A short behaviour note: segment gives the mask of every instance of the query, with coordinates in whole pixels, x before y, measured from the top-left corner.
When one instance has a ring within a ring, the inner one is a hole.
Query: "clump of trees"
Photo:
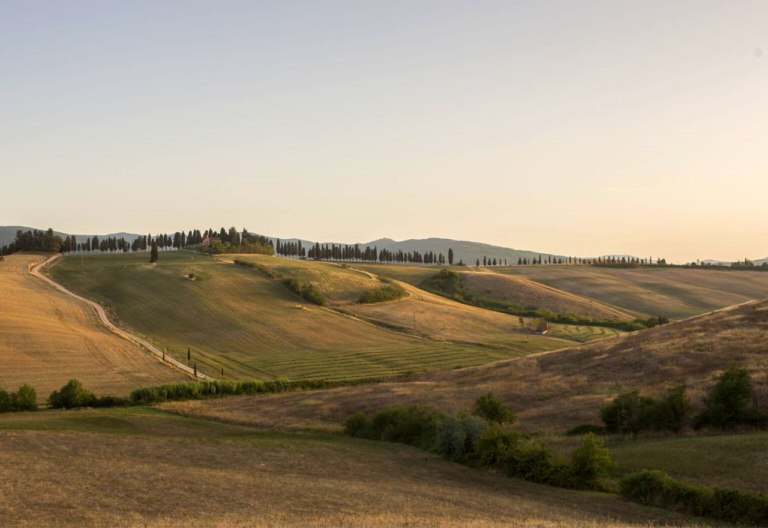
[[[19,251],[37,252],[56,253],[60,251],[64,243],[63,239],[59,236],[54,234],[53,228],[45,231],[39,230],[33,230],[29,231],[17,230],[16,237],[11,244],[3,246],[0,250],[0,255],[9,255]]]
[[[282,282],[289,290],[298,295],[305,300],[311,303],[321,306],[327,304],[327,299],[323,293],[315,286],[298,278],[285,278]]]
[[[49,404],[55,409],[69,409],[85,407],[111,407],[124,406],[129,404],[128,400],[124,398],[112,396],[106,396],[98,397],[93,393],[85,388],[79,380],[72,379],[59,390],[52,392],[48,399]]]
[[[603,480],[613,466],[608,450],[603,447],[603,441],[591,434],[585,435],[581,446],[572,453],[570,464],[561,459],[554,449],[517,431],[504,428],[514,422],[514,413],[490,392],[476,400],[474,413],[443,414],[425,406],[391,407],[378,412],[371,417],[362,412],[355,413],[344,422],[345,433],[353,437],[404,443],[439,453],[452,461],[478,467],[491,467],[501,470],[510,476],[557,486],[582,489],[604,489]]]
[[[379,250],[377,246],[361,248],[358,244],[352,245],[321,244],[317,243],[308,249],[302,245],[300,241],[282,243],[278,238],[276,246],[276,253],[281,256],[307,258],[317,260],[325,260],[345,262],[375,262],[404,265],[432,265],[437,264],[442,265],[446,263],[446,257],[441,253],[412,251],[407,253],[401,250],[396,252],[384,249]],[[448,256],[448,263],[453,265],[453,251],[449,247]]]
[[[37,410],[37,398],[35,389],[28,384],[24,384],[15,392],[10,393],[0,388],[0,413],[32,411]]]
[[[748,427],[760,429],[768,429],[768,411],[752,404],[753,390],[750,374],[746,368],[731,364],[716,378],[716,382],[703,400],[704,408],[699,414],[692,416],[690,401],[686,394],[687,385],[681,385],[667,390],[666,394],[660,399],[644,396],[637,390],[619,395],[612,402],[601,409],[600,416],[606,433],[636,434],[649,431],[669,431],[677,433],[687,426],[697,428],[732,429],[738,427]],[[588,424],[579,427],[594,427]]]

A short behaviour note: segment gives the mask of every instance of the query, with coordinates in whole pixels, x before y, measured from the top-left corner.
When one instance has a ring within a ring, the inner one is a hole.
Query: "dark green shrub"
[[[301,279],[295,278],[285,278],[282,282],[286,287],[294,293],[299,295],[307,301],[317,305],[326,305],[327,300],[324,294],[317,288],[313,285],[302,281]]]
[[[407,290],[396,284],[392,283],[382,287],[367,291],[361,294],[358,302],[363,304],[384,302],[397,300],[407,296]]]
[[[11,403],[10,396],[8,392],[0,388],[0,413],[11,412]]]
[[[491,423],[479,436],[476,441],[473,462],[484,467],[498,467],[503,468],[507,467],[509,459],[514,456],[518,447],[523,441],[523,437],[518,431],[508,431],[503,429],[499,423]]]
[[[672,479],[664,472],[647,470],[628,475],[620,481],[620,492],[625,498],[641,504],[675,510],[698,516],[707,517],[740,524],[765,526],[768,522],[768,495],[733,489],[725,489],[700,487]]]
[[[58,391],[53,391],[49,397],[49,402],[53,408],[63,408],[68,409],[91,406],[96,399],[93,393],[86,390],[77,379],[71,380]]]
[[[686,424],[690,408],[690,401],[686,394],[687,388],[685,384],[668,390],[664,398],[657,402],[655,406],[652,426],[655,429],[672,431],[676,433],[680,431]]]
[[[355,437],[365,437],[369,433],[370,423],[369,417],[363,412],[359,411],[344,421],[344,430],[345,434]]]
[[[619,395],[609,404],[603,407],[600,412],[601,419],[605,425],[606,433],[631,433],[636,434],[642,430],[647,430],[651,428],[655,409],[655,402],[652,398],[641,396],[638,389],[634,391]]]
[[[97,398],[92,401],[91,406],[101,408],[118,407],[122,407],[130,405],[129,399],[113,396],[102,396]]]
[[[437,422],[436,433],[436,443],[437,451],[454,461],[463,462],[467,456],[474,451],[476,441],[481,433],[488,425],[482,418],[473,415],[459,414],[445,416]]]
[[[597,438],[593,432],[585,435],[581,446],[572,452],[570,468],[572,488],[599,490],[603,488],[602,479],[608,476],[609,472],[615,465],[611,459],[609,450],[603,446],[605,441]]]
[[[695,423],[696,427],[731,428],[742,423],[749,421],[749,405],[752,394],[752,385],[748,370],[732,363],[717,379],[716,383],[704,399],[705,409],[696,418]]]
[[[564,487],[568,486],[569,469],[552,447],[535,440],[529,440],[520,444],[517,450],[513,451],[513,456],[507,458],[507,473],[512,476],[516,476],[534,482]]]
[[[18,391],[10,394],[11,405],[11,409],[17,412],[26,411],[33,411],[37,410],[37,397],[35,389],[28,384],[25,384],[20,387]]]
[[[605,427],[599,425],[593,424],[581,424],[570,429],[565,432],[565,436],[580,436],[584,435],[588,433],[600,434],[604,434],[606,431]]]
[[[474,414],[483,418],[489,422],[511,425],[517,418],[515,414],[505,405],[501,399],[495,396],[492,392],[488,393],[478,398],[475,403],[474,410]]]

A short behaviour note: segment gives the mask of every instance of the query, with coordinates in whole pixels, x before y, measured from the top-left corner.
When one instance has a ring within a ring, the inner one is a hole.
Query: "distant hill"
[[[47,228],[43,229],[21,226],[0,226],[0,247],[9,244],[15,240],[17,231],[19,230],[26,231],[31,231],[35,229],[42,230],[47,230]],[[79,241],[83,241],[87,238],[91,238],[97,235],[100,239],[109,237],[124,238],[129,242],[132,242],[141,235],[131,233],[121,232],[117,233],[92,235],[80,234],[74,234]],[[64,238],[73,235],[70,233],[65,233],[57,231],[54,231],[55,234]]]
[[[391,251],[400,251],[409,252],[413,251],[442,253],[447,257],[449,248],[454,250],[454,264],[461,260],[468,265],[475,265],[477,260],[482,261],[484,256],[502,261],[506,258],[509,265],[516,264],[519,258],[530,259],[541,257],[546,260],[551,254],[554,258],[567,258],[561,255],[502,247],[483,243],[441,238],[413,239],[398,241],[388,238],[382,238],[368,242],[356,243],[362,248],[368,246]],[[294,242],[301,240],[302,245],[315,245],[314,241],[293,238],[289,239],[279,239],[284,242]],[[321,245],[341,244],[346,245],[348,243],[330,242],[320,242]],[[273,240],[278,240],[274,237],[267,237]],[[354,242],[347,245],[355,245]]]

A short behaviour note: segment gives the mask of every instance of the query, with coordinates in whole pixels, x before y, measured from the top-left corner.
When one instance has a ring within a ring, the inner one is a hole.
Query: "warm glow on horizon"
[[[0,165],[3,195],[0,225],[21,225],[76,233],[151,232],[234,226],[273,236],[354,243],[381,238],[451,238],[564,255],[628,254],[672,260],[767,258],[768,157],[765,150],[768,113],[768,3],[757,1],[536,2],[440,1],[415,2],[7,2],[0,7]]]

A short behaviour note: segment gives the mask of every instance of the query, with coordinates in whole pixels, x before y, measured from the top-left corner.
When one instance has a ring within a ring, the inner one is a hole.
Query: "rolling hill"
[[[90,255],[85,257],[64,257],[52,266],[50,273],[54,279],[73,291],[105,305],[118,321],[179,360],[187,362],[187,349],[201,372],[219,377],[222,369],[227,378],[353,379],[387,376],[431,369],[446,369],[479,364],[541,350],[562,348],[563,340],[547,337],[527,342],[512,330],[518,324],[511,317],[509,344],[504,347],[453,341],[446,338],[434,339],[399,333],[329,309],[312,305],[300,306],[298,298],[278,282],[270,279],[253,269],[229,263],[192,252],[164,252],[156,265],[149,265],[145,254]],[[271,258],[271,262],[286,270],[301,266],[292,272],[321,278],[325,290],[341,299],[359,296],[358,286],[377,282],[363,274],[330,264]]]
[[[633,315],[646,317],[660,315],[676,319],[688,317],[751,300],[768,297],[768,273],[762,272],[672,268],[656,268],[622,269],[585,266],[519,266],[503,268],[489,268],[492,272],[521,277],[570,293],[595,300]]]
[[[123,395],[138,387],[172,381],[185,381],[191,378],[157,361],[147,352],[104,328],[90,307],[57,291],[29,273],[30,266],[43,260],[41,255],[15,254],[0,261],[0,355],[2,362],[0,369],[0,389],[15,390],[23,383],[30,383],[37,391],[38,400],[44,401],[53,390],[58,389],[72,378],[77,378],[98,394]]]

